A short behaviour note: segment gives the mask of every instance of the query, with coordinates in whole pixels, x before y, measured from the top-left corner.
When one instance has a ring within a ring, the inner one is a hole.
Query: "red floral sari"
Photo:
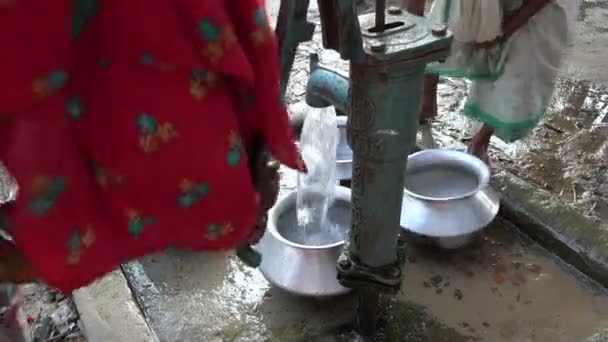
[[[65,292],[69,292],[112,270],[117,264],[170,246],[202,251],[233,248],[248,237],[256,221],[257,202],[247,165],[246,147],[256,141],[264,143],[278,160],[291,167],[300,165],[285,109],[280,99],[276,41],[267,21],[263,0],[52,0],[2,0],[0,6],[0,159],[17,179],[20,187],[17,201],[3,209],[3,226],[12,236],[40,279]]]

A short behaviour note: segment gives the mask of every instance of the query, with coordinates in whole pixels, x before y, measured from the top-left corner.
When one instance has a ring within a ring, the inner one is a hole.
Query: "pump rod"
[[[375,19],[376,20],[375,27],[377,31],[383,31],[385,26],[385,16],[386,0],[376,0],[375,13],[376,14]]]

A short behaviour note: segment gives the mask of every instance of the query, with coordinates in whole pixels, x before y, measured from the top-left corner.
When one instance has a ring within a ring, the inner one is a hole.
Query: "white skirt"
[[[469,45],[455,42],[452,47],[452,55],[445,62],[428,64],[427,72],[450,77],[466,77],[473,81],[465,108],[465,114],[493,127],[497,136],[503,140],[509,142],[525,137],[529,131],[538,124],[552,96],[554,84],[565,53],[571,41],[571,31],[575,15],[571,12],[577,9],[571,3],[579,3],[575,0],[568,0],[570,6],[560,4],[562,0],[553,0],[503,44],[485,54],[473,54]],[[462,56],[471,56],[468,60]]]

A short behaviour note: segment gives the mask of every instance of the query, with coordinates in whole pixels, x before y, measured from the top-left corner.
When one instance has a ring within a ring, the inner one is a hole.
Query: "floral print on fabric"
[[[88,225],[82,230],[74,230],[66,244],[69,251],[68,254],[67,263],[71,265],[75,265],[79,263],[82,255],[84,253],[85,249],[91,246],[95,242],[96,238],[95,233],[92,226]]]
[[[44,216],[47,212],[53,208],[59,197],[65,189],[66,185],[66,179],[59,177],[49,177],[41,175],[35,177],[31,182],[29,189],[29,198],[28,207],[31,215],[39,217],[40,216]]]
[[[193,206],[206,196],[209,192],[209,188],[208,184],[204,183],[195,183],[190,180],[185,178],[180,183],[180,188],[181,192],[177,200],[178,205],[183,208],[189,208]]]
[[[301,167],[284,106],[280,105],[277,46],[261,0],[157,0],[55,0],[35,4],[44,15],[36,16],[12,4],[0,10],[0,38],[6,44],[0,57],[0,90],[12,100],[0,103],[0,119],[0,158],[21,185],[20,194],[12,205],[0,208],[3,229],[9,229],[17,247],[31,264],[36,277],[67,293],[86,285],[115,268],[119,263],[173,246],[196,251],[210,251],[234,248],[249,240],[258,219],[257,197],[248,167],[246,151],[254,142],[269,147],[279,161],[290,167]],[[45,27],[44,31],[23,30],[24,35],[13,39],[14,32],[21,27]],[[34,0],[19,0],[19,4],[33,4]]]
[[[33,82],[32,88],[33,98],[37,100],[41,100],[45,98],[54,93],[63,87],[66,83],[68,78],[66,73],[62,70],[54,70],[47,74],[42,76],[36,77]]]
[[[167,122],[161,123],[159,124],[155,118],[146,113],[141,113],[137,119],[137,123],[140,133],[139,143],[142,150],[147,154],[155,152],[159,149],[162,144],[166,144],[176,137],[177,133],[171,123]]]

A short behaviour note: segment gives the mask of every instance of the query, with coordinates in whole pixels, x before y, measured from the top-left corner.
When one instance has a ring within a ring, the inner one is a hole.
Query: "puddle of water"
[[[150,256],[124,267],[126,275],[145,316],[161,342],[236,341],[310,341],[312,336],[319,336],[323,331],[332,330],[352,320],[354,309],[352,298],[347,297],[324,301],[308,300],[291,296],[271,287],[258,270],[248,268],[234,257],[224,254],[195,254],[179,251],[171,251],[161,255]]]
[[[481,341],[547,341],[564,342],[581,341],[608,324],[608,298],[605,291],[589,282],[580,274],[551,257],[547,252],[528,240],[521,237],[512,228],[501,222],[496,222],[490,229],[487,237],[473,248],[457,253],[445,253],[412,247],[408,251],[408,260],[405,270],[406,277],[399,299],[421,305],[442,323],[464,335],[473,337]]]

